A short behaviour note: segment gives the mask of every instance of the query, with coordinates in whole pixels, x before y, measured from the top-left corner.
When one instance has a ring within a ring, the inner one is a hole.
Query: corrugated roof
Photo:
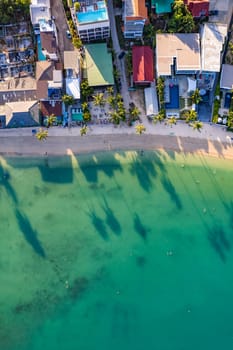
[[[158,105],[158,101],[156,91],[156,89],[154,85],[151,85],[153,86],[144,89],[145,102],[146,112],[146,116],[150,116],[157,115],[159,111]]]
[[[132,50],[133,68],[133,79],[134,83],[143,83],[152,82],[154,79],[154,68],[153,57],[153,53],[152,49],[148,46],[133,46]]]
[[[78,70],[79,68],[79,52],[75,50],[76,51],[64,51],[64,69],[73,69]]]
[[[171,75],[171,66],[173,65],[174,57],[176,60],[176,65],[177,71],[196,71],[200,70],[200,39],[198,33],[188,33],[186,34],[156,34],[156,56],[157,72],[158,76],[163,75]]]
[[[202,30],[201,39],[201,50],[202,54],[201,56],[202,60],[201,63],[202,67],[201,67],[203,71],[214,72],[220,72],[221,66],[223,45],[225,41],[227,34],[227,25],[225,24],[205,23]]]
[[[85,58],[87,77],[89,86],[102,86],[113,85],[114,83],[111,53],[108,53],[106,43],[100,43],[96,44],[89,44],[85,45]]]
[[[223,64],[222,67],[222,69],[220,81],[220,88],[224,89],[228,89],[229,90],[233,89],[233,65],[225,64]]]

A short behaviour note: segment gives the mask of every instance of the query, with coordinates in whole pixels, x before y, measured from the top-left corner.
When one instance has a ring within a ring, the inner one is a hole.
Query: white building
[[[223,50],[227,34],[227,24],[205,23],[202,29],[201,34],[201,70],[204,72],[220,72],[222,60]]]
[[[31,1],[30,10],[30,14],[32,25],[34,29],[39,29],[39,23],[42,19],[43,20],[47,21],[51,19],[50,0],[33,0]]]
[[[79,100],[80,98],[80,72],[79,53],[76,51],[64,51],[64,68],[66,72],[65,85],[66,90],[66,94],[73,96],[74,100]]]
[[[83,0],[80,4],[80,11],[75,14],[74,23],[76,24],[78,33],[82,41],[86,42],[90,42],[90,41],[108,38],[110,35],[110,24],[109,20],[108,13],[105,1],[96,1],[96,2],[89,0]]]
[[[126,38],[130,38],[134,39],[138,38],[142,38],[143,34],[143,31],[145,23],[148,17],[147,14],[147,9],[145,5],[145,0],[126,0],[123,2],[124,6],[123,16],[124,26],[124,37]]]

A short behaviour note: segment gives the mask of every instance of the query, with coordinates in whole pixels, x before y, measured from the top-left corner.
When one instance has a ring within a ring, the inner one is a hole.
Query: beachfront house
[[[154,60],[153,53],[152,49],[148,46],[133,46],[132,50],[132,54],[133,76],[133,83],[137,85],[150,85],[150,83],[154,81],[155,76],[154,71]]]
[[[62,71],[59,66],[52,61],[38,61],[36,64],[36,71],[37,93],[37,98],[40,102],[40,110],[41,124],[43,124],[45,118],[53,113],[57,117],[58,121],[62,119],[62,102],[63,84],[63,80]]]
[[[71,109],[69,109],[71,120],[74,122],[82,122],[83,120],[83,115],[81,106],[80,95],[80,75],[81,77],[80,69],[80,65],[79,52],[77,51],[65,51],[64,54],[64,58],[65,80],[65,86],[66,94],[72,96],[74,99],[74,104],[73,104]]]
[[[180,109],[185,109],[193,107],[189,103],[191,93],[195,90],[197,85],[196,78],[197,74],[199,73],[201,68],[200,49],[200,38],[198,33],[190,33],[186,34],[156,34],[156,69],[157,77],[164,77],[164,97],[166,113],[167,117],[172,116],[179,117]]]
[[[123,29],[124,37],[127,39],[138,39],[142,38],[144,26],[148,18],[148,11],[145,2],[145,0],[124,0],[123,5],[123,19],[124,25]]]
[[[109,38],[110,34],[110,25],[106,3],[105,1],[83,0],[79,2],[80,6],[79,10],[76,12],[74,7],[71,10],[73,21],[77,29],[79,36],[83,42],[89,42],[97,40],[101,40]]]
[[[27,127],[39,126],[39,110],[37,101],[19,101],[17,102],[7,102],[1,107],[0,116],[0,128],[6,128]]]
[[[215,87],[217,82],[215,81],[218,79],[222,64],[224,49],[225,44],[227,35],[227,24],[213,23],[205,23],[202,27],[200,32],[201,46],[201,70],[197,77],[198,88],[199,88],[202,99],[198,107],[199,111],[199,116],[201,120],[206,121],[211,120],[212,110],[214,99]]]
[[[108,52],[106,43],[99,43],[95,44],[89,44],[85,45],[84,56],[84,71],[83,69],[84,78],[87,78],[89,86],[94,88],[105,87],[114,85],[113,69],[112,64],[112,59],[111,52]]]

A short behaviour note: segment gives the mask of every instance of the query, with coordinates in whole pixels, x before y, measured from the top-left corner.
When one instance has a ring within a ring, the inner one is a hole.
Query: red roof
[[[202,16],[208,16],[209,10],[209,0],[186,0],[185,2],[188,6],[189,11],[191,12],[193,17],[198,18]]]
[[[153,81],[154,79],[154,66],[153,53],[152,49],[148,46],[133,46],[132,51],[133,73],[133,82],[136,83],[149,83]]]
[[[40,101],[40,107],[41,113],[43,117],[49,116],[53,114],[57,117],[62,116],[62,101]]]

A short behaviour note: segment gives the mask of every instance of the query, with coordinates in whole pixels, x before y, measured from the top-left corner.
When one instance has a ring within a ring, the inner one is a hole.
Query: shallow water
[[[233,328],[232,324],[233,308],[232,248],[233,242],[233,167],[231,161],[156,152],[122,152],[60,158],[20,159],[0,158],[0,220],[1,224],[0,267],[0,350],[46,350],[139,349],[179,350],[206,349],[230,349],[233,345]]]

